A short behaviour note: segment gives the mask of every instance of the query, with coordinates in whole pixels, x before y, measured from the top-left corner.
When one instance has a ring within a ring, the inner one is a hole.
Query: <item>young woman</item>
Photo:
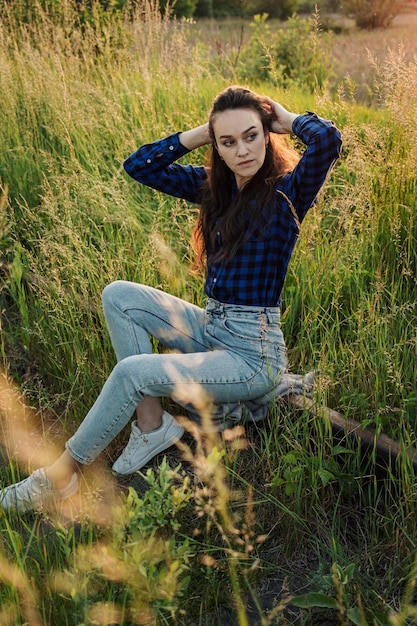
[[[177,420],[163,409],[160,398],[171,397],[197,415],[211,413],[221,429],[223,425],[221,409],[262,397],[273,391],[286,367],[285,345],[280,326],[280,298],[287,269],[303,218],[314,202],[340,152],[341,136],[334,124],[311,113],[299,115],[289,112],[277,102],[241,87],[230,87],[216,97],[207,123],[141,147],[125,161],[124,166],[129,175],[139,182],[155,189],[201,206],[194,237],[198,260],[205,270],[205,293],[208,299],[205,310],[148,286],[121,281],[110,284],[103,291],[104,313],[118,361],[96,401],[57,461],[49,468],[37,470],[26,479],[0,491],[0,507],[24,512],[76,493],[78,486],[77,473],[82,466],[92,462],[135,415],[128,444],[113,466],[114,474],[125,475],[139,470],[155,455],[173,444],[185,432]],[[204,145],[212,146],[210,167],[178,164],[179,158]],[[287,145],[284,135],[296,135],[307,146],[300,159]],[[168,348],[166,353],[152,353],[150,336]]]

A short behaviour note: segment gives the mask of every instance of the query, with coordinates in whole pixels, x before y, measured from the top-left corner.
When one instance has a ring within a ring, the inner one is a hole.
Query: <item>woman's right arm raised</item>
[[[151,143],[143,145],[126,159],[123,164],[124,168],[129,175],[138,182],[157,190],[195,203],[199,203],[201,187],[207,177],[206,170],[204,166],[182,165],[175,162],[190,151],[211,142],[208,131],[208,124],[203,125],[183,132],[174,133],[169,136]]]
[[[189,130],[180,133],[179,136],[180,143],[189,150],[193,150],[200,147],[211,143],[211,139],[209,133],[209,126],[208,121],[207,123]]]

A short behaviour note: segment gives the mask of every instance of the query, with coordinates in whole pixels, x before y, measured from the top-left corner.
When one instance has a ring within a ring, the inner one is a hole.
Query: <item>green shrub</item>
[[[342,9],[345,13],[354,18],[357,26],[364,29],[386,28],[391,24],[393,20],[400,12],[404,4],[402,0],[342,0]]]
[[[197,0],[175,0],[175,2],[171,2],[170,0],[160,0],[160,10],[163,12],[168,9],[174,15],[178,17],[190,18],[194,15],[197,4]]]
[[[298,0],[283,0],[279,2],[275,0],[244,0],[245,13],[252,16],[258,14],[267,14],[272,18],[283,20],[285,20],[295,13],[298,8]]]
[[[252,34],[248,43],[243,50],[237,71],[241,80],[255,83],[270,82],[279,88],[287,88],[291,86],[298,86],[305,90],[313,92],[317,89],[322,89],[331,76],[331,69],[329,61],[329,34],[323,35],[320,30],[317,13],[309,22],[297,16],[291,17],[286,23],[284,27],[274,30],[269,26],[267,14],[255,16],[251,24]]]

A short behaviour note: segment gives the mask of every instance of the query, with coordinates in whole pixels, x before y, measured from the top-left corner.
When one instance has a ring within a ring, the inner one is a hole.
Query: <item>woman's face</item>
[[[215,114],[213,121],[213,129],[218,153],[235,176],[238,189],[242,188],[258,171],[264,163],[266,152],[266,146],[269,140],[269,135],[264,133],[260,116],[255,110],[247,108],[231,109]]]

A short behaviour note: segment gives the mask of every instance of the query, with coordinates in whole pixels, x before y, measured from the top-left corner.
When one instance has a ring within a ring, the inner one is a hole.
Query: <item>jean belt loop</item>
[[[212,315],[216,316],[220,316],[224,311],[224,304],[214,299],[210,299],[210,305],[209,309]]]
[[[268,321],[269,324],[276,324],[277,320],[279,322],[280,318],[280,314],[279,307],[274,307],[270,308],[266,308],[266,317]]]

